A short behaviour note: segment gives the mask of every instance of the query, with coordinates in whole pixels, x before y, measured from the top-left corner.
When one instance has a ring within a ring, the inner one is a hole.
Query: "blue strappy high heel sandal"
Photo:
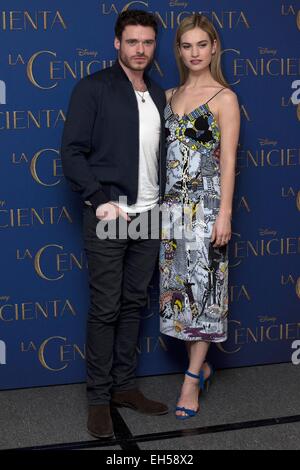
[[[204,380],[203,388],[201,389],[202,391],[202,393],[205,389],[207,393],[212,382],[212,379],[214,374],[214,370],[212,366],[209,362],[205,361],[205,365],[206,363],[210,370],[210,372],[209,376],[205,379]]]
[[[177,406],[175,410],[176,414],[176,411],[182,411],[187,415],[177,415],[175,414],[176,418],[182,420],[188,419],[195,416],[198,412],[198,409],[197,411],[183,407],[179,407]],[[188,376],[199,380],[199,388],[200,390],[204,390],[205,383],[206,381],[204,377],[204,373],[202,369],[199,375],[194,374],[187,370],[184,374]]]

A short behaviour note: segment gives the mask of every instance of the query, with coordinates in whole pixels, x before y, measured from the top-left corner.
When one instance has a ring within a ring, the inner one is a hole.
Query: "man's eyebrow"
[[[134,38],[127,38],[126,41],[139,41],[138,39]],[[149,39],[144,39],[143,42],[147,41],[148,42],[155,42],[155,39],[151,39],[153,38]]]

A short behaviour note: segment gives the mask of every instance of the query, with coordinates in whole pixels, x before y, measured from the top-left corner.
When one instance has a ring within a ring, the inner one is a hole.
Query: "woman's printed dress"
[[[189,114],[181,117],[174,113],[170,101],[165,110],[167,141],[167,181],[166,192],[163,204],[162,241],[160,252],[160,326],[161,333],[187,341],[224,342],[227,338],[228,284],[228,245],[215,249],[210,241],[213,227],[220,208],[220,167],[219,163],[220,147],[220,132],[215,119],[207,104],[201,105]]]

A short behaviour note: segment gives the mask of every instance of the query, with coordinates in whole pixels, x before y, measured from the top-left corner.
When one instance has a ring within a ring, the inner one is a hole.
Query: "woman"
[[[176,35],[175,54],[180,73],[181,83],[179,87],[167,91],[166,123],[167,139],[167,184],[163,207],[163,230],[160,257],[160,299],[161,333],[186,341],[189,358],[189,366],[185,376],[176,410],[176,418],[185,419],[195,416],[199,409],[199,390],[208,384],[213,372],[211,367],[205,360],[211,342],[222,342],[227,339],[228,283],[228,243],[231,237],[231,221],[235,174],[236,154],[239,133],[240,117],[237,97],[229,88],[222,74],[220,62],[221,47],[218,34],[210,21],[202,15],[195,14],[184,19],[179,27]]]

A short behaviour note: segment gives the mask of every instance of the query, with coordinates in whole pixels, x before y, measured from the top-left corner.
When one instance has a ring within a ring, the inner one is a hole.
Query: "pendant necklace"
[[[142,103],[145,103],[146,100],[145,100],[144,96],[146,92],[147,91],[142,92],[142,95],[139,91],[135,90],[136,92],[140,97],[142,101]]]
[[[137,90],[136,89],[133,83],[131,81],[131,84],[134,90],[138,95],[141,99],[142,103],[145,103],[146,101],[144,96],[147,91],[147,88],[145,91],[141,92],[140,92]]]

